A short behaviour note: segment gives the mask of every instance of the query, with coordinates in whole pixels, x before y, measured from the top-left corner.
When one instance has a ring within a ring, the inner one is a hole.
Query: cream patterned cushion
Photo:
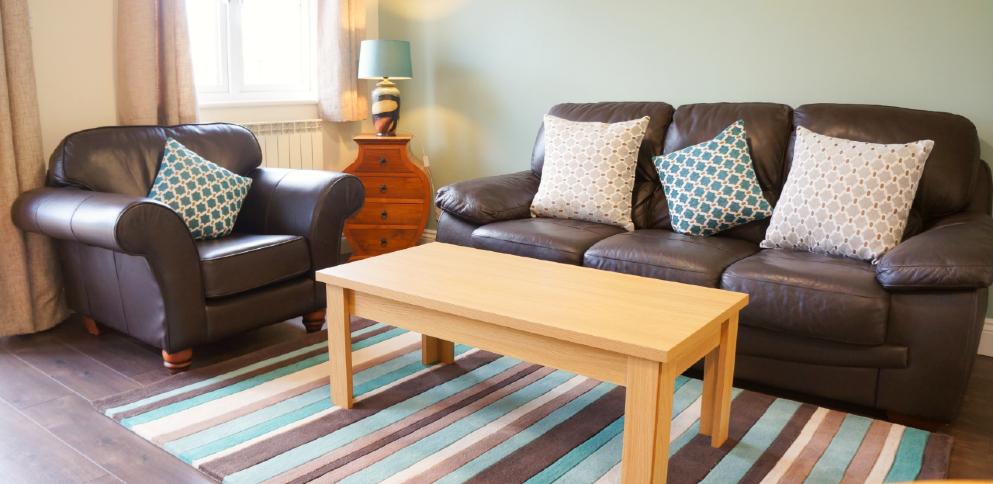
[[[829,137],[798,126],[794,147],[793,164],[764,240],[759,244],[764,248],[787,248],[875,261],[900,242],[925,163],[933,147],[933,140],[924,140],[901,144],[876,144]]]
[[[631,214],[631,202],[638,152],[649,122],[649,117],[618,123],[576,122],[545,114],[544,125],[545,159],[538,191],[531,204],[531,216],[538,217],[573,219],[618,226],[630,231],[634,230]]]

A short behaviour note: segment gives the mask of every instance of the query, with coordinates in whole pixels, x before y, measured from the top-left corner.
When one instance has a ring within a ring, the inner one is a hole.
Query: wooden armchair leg
[[[324,324],[326,309],[323,309],[315,311],[303,315],[303,323],[308,333],[316,332],[321,330]]]
[[[82,318],[84,326],[87,332],[95,336],[99,336],[101,333],[98,323],[92,318],[88,316],[83,316]]]
[[[192,349],[187,349],[172,353],[162,350],[163,364],[171,373],[176,373],[187,370],[192,362]]]

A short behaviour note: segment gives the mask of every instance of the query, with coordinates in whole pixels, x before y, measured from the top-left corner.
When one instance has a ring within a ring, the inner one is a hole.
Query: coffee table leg
[[[666,482],[673,394],[675,377],[666,365],[653,361],[636,358],[629,358],[627,371],[624,433],[622,457],[622,482],[653,483]]]
[[[349,291],[339,287],[327,285],[327,320],[331,399],[333,404],[342,408],[351,408],[353,403],[352,353],[351,349],[350,322]]]
[[[729,425],[733,374],[734,372],[736,344],[738,325],[737,313],[722,325],[719,346],[705,357],[704,381],[703,385],[704,391],[701,412],[701,419],[700,432],[711,437],[711,445],[715,448],[722,446],[727,440]]]
[[[452,342],[425,335],[422,335],[422,363],[428,365],[440,362],[444,364],[450,364],[454,362],[454,345]]]

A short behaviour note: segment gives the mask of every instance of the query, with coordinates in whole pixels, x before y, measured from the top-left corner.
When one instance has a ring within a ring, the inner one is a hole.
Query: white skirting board
[[[980,341],[978,352],[981,355],[993,357],[993,318],[986,318]]]
[[[978,350],[978,354],[993,357],[993,318],[986,318]],[[423,232],[419,244],[429,243],[434,241],[436,237],[436,231],[432,229],[427,229]]]

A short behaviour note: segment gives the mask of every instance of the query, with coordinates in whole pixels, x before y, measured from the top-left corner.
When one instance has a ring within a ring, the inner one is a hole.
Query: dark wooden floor
[[[167,376],[157,351],[109,330],[98,338],[85,333],[79,321],[71,320],[50,331],[28,336],[0,338],[0,481],[21,483],[94,482],[210,482],[193,469],[99,414],[91,406],[91,401],[154,382]],[[961,416],[954,423],[935,429],[953,435],[955,439],[950,475],[957,478],[993,478],[993,358],[978,357]],[[305,334],[298,320],[274,325],[212,346],[197,348],[193,366],[204,366]]]

